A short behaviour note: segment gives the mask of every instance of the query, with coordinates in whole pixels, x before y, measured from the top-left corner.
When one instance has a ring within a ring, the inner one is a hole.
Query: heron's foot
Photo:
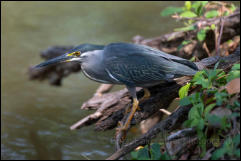
[[[140,99],[140,102],[142,102],[148,99],[149,97],[150,99],[151,94],[149,90],[147,88],[143,88],[144,92],[144,96]]]
[[[129,113],[130,113],[132,108],[129,106],[129,107],[125,109],[125,114],[124,112],[125,115]],[[138,106],[136,110],[140,111],[142,109]]]
[[[128,130],[129,126],[134,115],[136,110],[138,109],[138,105],[139,103],[136,97],[135,99],[134,97],[133,101],[133,105],[130,113],[127,119],[124,124],[124,126],[122,122],[118,122],[119,127],[117,128],[116,129],[117,134],[121,132],[123,132],[123,134],[124,138],[125,138],[127,130]]]
[[[139,111],[142,109],[138,106],[136,110]]]
[[[126,133],[128,128],[125,128],[122,122],[119,121],[118,123],[118,127],[116,129],[116,136],[117,136],[121,133],[123,133],[121,139],[121,141],[124,141],[126,137]]]
[[[127,113],[131,112],[131,107],[129,105],[125,110],[125,111],[124,115],[129,114]],[[117,123],[120,124],[120,122]]]

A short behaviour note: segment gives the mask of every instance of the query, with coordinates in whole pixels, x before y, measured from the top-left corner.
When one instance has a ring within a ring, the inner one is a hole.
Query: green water
[[[8,159],[104,159],[114,152],[114,144],[112,140],[115,131],[99,132],[94,131],[94,126],[86,127],[80,130],[70,132],[69,127],[74,123],[91,112],[80,110],[81,103],[92,96],[99,84],[88,79],[80,73],[72,75],[65,79],[62,87],[54,87],[49,85],[47,81],[43,82],[35,81],[29,81],[27,72],[29,67],[44,61],[39,57],[39,52],[53,45],[77,45],[83,43],[107,44],[113,42],[131,42],[132,37],[139,34],[145,37],[153,37],[170,32],[180,24],[168,17],[162,18],[159,12],[169,5],[173,6],[182,5],[182,2],[1,2],[1,9],[2,26],[1,35],[1,79],[1,101],[1,159]]]

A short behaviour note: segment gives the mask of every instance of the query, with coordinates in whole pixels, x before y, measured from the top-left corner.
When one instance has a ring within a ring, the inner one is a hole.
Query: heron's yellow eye
[[[73,52],[67,55],[68,56],[80,56],[80,52],[78,50],[77,52]]]

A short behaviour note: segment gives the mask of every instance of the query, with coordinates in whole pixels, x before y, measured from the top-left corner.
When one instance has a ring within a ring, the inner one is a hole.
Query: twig
[[[221,17],[220,20],[221,27],[220,30],[218,37],[217,45],[216,54],[217,56],[221,56],[220,51],[220,45],[223,32],[223,28],[224,24],[223,17]]]
[[[98,104],[100,102],[102,103],[96,112],[87,116],[76,123],[69,128],[72,130],[74,130],[91,123],[92,122],[96,122],[99,118],[103,116],[104,111],[113,106],[117,104],[124,95],[126,92],[127,94],[127,89],[125,89],[115,92],[106,94],[102,96],[95,96],[90,100],[89,99],[88,103],[91,103],[91,100],[94,99],[94,101],[92,101],[93,104]],[[87,105],[85,104],[81,106],[83,108]]]
[[[96,91],[97,92],[93,95],[96,96],[102,96],[103,93],[106,93],[110,91],[114,85],[112,84],[101,84]]]
[[[159,110],[167,115],[171,115],[171,112],[168,111],[164,109],[161,109]]]
[[[171,141],[182,138],[183,137],[191,136],[195,134],[196,132],[194,128],[186,128],[188,129],[183,129],[176,132],[168,136],[167,141]]]
[[[207,46],[206,42],[204,42],[203,45],[203,47],[208,55],[209,58],[211,55],[211,54]]]

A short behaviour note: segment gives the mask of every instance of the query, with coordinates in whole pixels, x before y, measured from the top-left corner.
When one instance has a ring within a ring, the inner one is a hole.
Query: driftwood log
[[[219,32],[213,31],[208,32],[206,40],[202,43],[198,42],[198,40],[193,40],[198,30],[182,32],[176,32],[158,37],[154,38],[146,39],[140,36],[133,37],[133,42],[150,46],[171,54],[186,58],[196,57],[196,59],[202,61],[196,62],[197,66],[201,69],[206,68],[220,60],[221,60],[219,67],[227,71],[234,63],[239,62],[240,56],[239,48],[236,47],[239,45],[240,37],[236,35],[240,35],[240,11],[238,10],[232,14],[223,18],[222,22],[223,26],[220,25],[220,18],[209,20],[204,20],[198,21],[195,25],[199,28],[202,26],[207,26],[213,24],[217,25],[217,29],[224,28],[220,37]],[[131,104],[131,99],[127,90],[125,89],[119,91],[108,93],[112,86],[113,85],[100,85],[100,87],[92,97],[82,105],[81,109],[97,109],[94,113],[87,116],[71,126],[71,130],[80,128],[84,126],[90,125],[95,123],[95,130],[106,130],[115,128],[119,121],[123,121],[127,115],[125,115],[127,109]],[[170,104],[178,95],[179,88],[190,80],[190,77],[184,77],[174,82],[170,82],[149,88],[152,96],[147,100],[140,103],[141,110],[136,112],[132,121],[131,125],[135,125],[148,118],[160,112],[160,109],[166,109]],[[124,147],[119,146],[117,152],[107,159],[118,159],[133,150],[140,145],[145,145],[160,132],[164,133],[173,130],[184,121],[185,121],[190,108],[190,106],[183,107],[180,107],[167,118],[154,126],[145,134],[144,134],[139,138],[123,146]],[[37,71],[30,67],[29,70],[29,75],[32,80],[36,79],[40,80],[49,79],[49,82],[53,85],[61,85],[62,79],[72,73],[81,71],[81,66],[77,63],[65,63],[63,64],[54,65],[41,71]],[[54,46],[56,47],[51,47],[41,53],[41,56],[45,59],[49,59],[63,54],[74,46]],[[178,47],[182,42],[184,40],[192,40],[192,43],[189,44],[180,49]],[[221,39],[218,48],[220,48],[220,55],[225,57],[215,56],[218,42],[217,36]],[[141,98],[144,93],[142,89],[137,89],[137,97]],[[233,40],[232,43],[227,44],[226,40]]]

